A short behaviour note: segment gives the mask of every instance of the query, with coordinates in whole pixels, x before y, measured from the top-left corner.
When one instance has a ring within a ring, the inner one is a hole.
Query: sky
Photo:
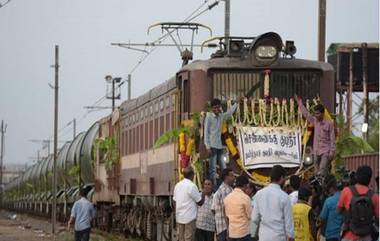
[[[16,163],[31,163],[40,148],[40,155],[45,155],[46,151],[40,144],[28,141],[34,139],[39,140],[53,138],[54,92],[48,84],[54,84],[54,46],[59,45],[60,54],[59,87],[59,140],[70,140],[73,134],[72,125],[68,124],[73,118],[77,118],[77,133],[86,130],[97,120],[110,113],[110,110],[88,112],[85,106],[111,106],[111,101],[102,99],[106,93],[106,83],[104,79],[106,75],[125,78],[134,68],[142,56],[141,52],[111,46],[111,42],[151,42],[161,36],[161,28],[155,28],[147,35],[147,27],[155,23],[169,21],[181,22],[204,3],[202,10],[215,1],[193,0],[130,1],[126,0],[11,0],[8,4],[0,8],[0,119],[7,123],[7,131],[5,135],[5,164]],[[231,36],[255,36],[265,32],[274,31],[280,34],[283,40],[294,40],[297,47],[296,58],[317,59],[317,50],[318,0],[231,0]],[[379,42],[379,0],[327,0],[327,13],[326,46],[333,42]],[[176,48],[162,48],[155,49],[132,73],[132,97],[137,97],[175,74],[181,65],[179,53]],[[218,6],[192,20],[212,27],[214,36],[222,36],[224,32],[224,3],[220,2]],[[213,51],[207,50],[202,53],[197,48],[194,52],[194,59],[207,59]],[[208,32],[200,30],[194,41],[199,43],[209,38]],[[127,99],[127,89],[124,85],[121,89],[121,101]],[[183,42],[189,43],[190,39],[188,34],[180,32]],[[164,43],[172,43],[168,38]],[[7,0],[0,0],[1,4]]]

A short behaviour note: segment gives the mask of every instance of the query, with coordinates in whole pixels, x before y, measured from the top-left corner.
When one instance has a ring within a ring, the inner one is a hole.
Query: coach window
[[[149,112],[148,107],[147,105],[145,108],[145,117],[149,116],[148,115],[148,110]]]
[[[155,104],[155,112],[157,113],[159,110],[159,105],[158,100]]]
[[[153,104],[151,103],[149,107],[150,111],[150,115],[153,115]]]
[[[169,108],[170,106],[170,98],[168,95],[166,98],[166,108]]]
[[[176,96],[174,93],[172,96],[172,105],[174,108],[176,97]]]
[[[163,110],[164,106],[164,102],[162,98],[160,101],[160,110]]]

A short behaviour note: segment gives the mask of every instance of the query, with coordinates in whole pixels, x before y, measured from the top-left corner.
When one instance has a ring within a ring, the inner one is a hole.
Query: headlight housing
[[[250,53],[251,58],[253,65],[260,66],[268,66],[274,63],[278,60],[280,53],[283,47],[282,38],[276,33],[272,32],[268,32],[255,38],[251,45],[249,53]]]

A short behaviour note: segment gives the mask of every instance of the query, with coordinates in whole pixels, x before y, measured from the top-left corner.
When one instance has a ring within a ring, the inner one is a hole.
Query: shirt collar
[[[270,183],[269,186],[274,188],[282,190],[279,184],[274,183]]]
[[[223,182],[222,182],[221,186],[223,186],[223,188],[230,189],[232,189],[232,187],[228,185]]]
[[[216,118],[221,114],[217,115],[213,112],[211,112],[211,115],[215,118]]]

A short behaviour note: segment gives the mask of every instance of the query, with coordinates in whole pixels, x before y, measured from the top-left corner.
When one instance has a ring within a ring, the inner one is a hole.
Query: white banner
[[[296,128],[278,127],[239,127],[239,146],[240,156],[246,168],[254,169],[266,167],[270,168],[278,164],[284,167],[296,167],[300,165],[301,157],[301,138],[300,129]]]

